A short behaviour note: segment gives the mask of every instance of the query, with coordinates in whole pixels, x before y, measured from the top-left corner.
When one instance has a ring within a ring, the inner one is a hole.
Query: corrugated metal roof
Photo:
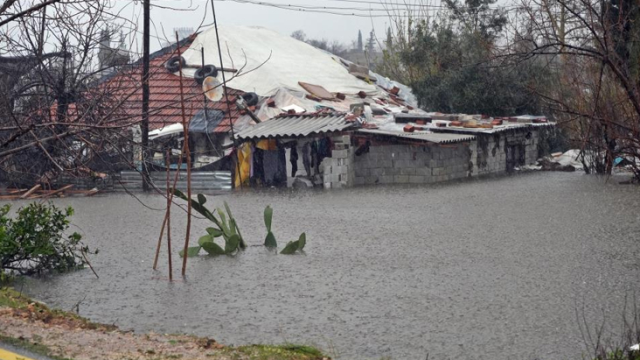
[[[519,130],[537,127],[555,126],[557,123],[551,122],[549,123],[520,123],[508,124],[500,126],[497,126],[491,129],[481,128],[472,128],[452,127],[448,127],[438,128],[439,127],[428,128],[431,130],[440,133],[452,133],[475,134],[493,134],[511,130]]]
[[[315,134],[343,131],[356,125],[354,122],[347,122],[345,119],[346,113],[323,113],[317,114],[283,115],[263,122],[243,130],[236,135],[236,137],[243,140],[282,137],[303,137]]]
[[[388,131],[376,129],[362,129],[357,131],[360,133],[371,134],[375,135],[392,136],[407,139],[430,142],[440,144],[444,144],[471,141],[475,139],[475,136],[471,135],[463,135],[442,133],[420,132],[415,132],[411,133]]]

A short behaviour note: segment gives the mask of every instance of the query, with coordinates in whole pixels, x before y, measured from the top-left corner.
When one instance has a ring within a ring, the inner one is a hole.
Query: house
[[[193,169],[206,171],[229,170],[234,176],[224,175],[235,187],[311,185],[335,188],[369,184],[428,183],[506,172],[537,161],[541,129],[555,125],[540,117],[524,117],[500,119],[477,115],[428,113],[419,109],[415,98],[409,88],[305,43],[263,28],[234,26],[221,26],[217,35],[214,29],[205,30],[151,55],[150,140],[153,153],[147,165],[155,170],[177,169],[184,137],[183,112],[191,135],[190,148],[194,156]],[[138,62],[103,80],[101,86],[107,88],[125,116],[137,117],[141,112],[140,66]],[[214,84],[227,81],[226,94],[217,92],[213,102],[205,97],[202,80],[204,70],[209,71]],[[182,64],[182,79],[175,65],[178,61]],[[198,180],[206,184],[207,177]]]

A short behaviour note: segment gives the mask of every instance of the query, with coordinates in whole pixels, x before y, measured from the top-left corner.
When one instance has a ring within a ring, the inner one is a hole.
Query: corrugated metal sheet
[[[457,127],[435,128],[430,128],[430,130],[440,133],[452,133],[475,134],[493,134],[507,131],[512,130],[523,130],[531,128],[540,127],[555,126],[557,123],[541,123],[519,124],[509,124],[495,127],[491,129],[477,128],[461,128]]]
[[[411,133],[388,131],[376,129],[362,129],[357,131],[360,133],[376,135],[392,136],[401,138],[435,143],[440,144],[445,144],[463,142],[475,140],[475,136],[471,135],[464,135],[440,133],[415,132]]]
[[[355,123],[345,121],[346,113],[333,114],[289,115],[277,117],[252,126],[236,134],[236,137],[243,140],[269,138],[282,137],[304,137],[317,134],[342,131],[353,127]]]
[[[232,189],[232,177],[230,171],[193,171],[191,174],[191,184],[193,192],[207,192]],[[128,190],[137,191],[142,189],[142,179],[140,173],[135,171],[122,171],[120,175],[117,183]],[[166,172],[150,172],[152,182],[159,188],[166,190]],[[187,171],[180,171],[176,188],[184,190],[187,186]],[[172,182],[175,176],[175,171],[170,171],[170,178]]]

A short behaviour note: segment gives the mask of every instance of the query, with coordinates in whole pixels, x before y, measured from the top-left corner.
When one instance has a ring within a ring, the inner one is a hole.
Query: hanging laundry
[[[267,151],[273,151],[277,150],[277,141],[274,139],[262,139],[264,140],[259,140],[256,145],[257,148]]]
[[[265,186],[275,186],[277,182],[277,175],[279,168],[278,164],[279,162],[279,155],[277,150],[275,151],[263,151],[263,156],[264,182]]]
[[[245,142],[236,150],[237,152],[235,178],[235,187],[238,188],[249,184],[250,175],[252,158],[251,153],[251,143]]]
[[[305,142],[301,148],[303,164],[304,167],[308,177],[312,177],[311,168],[310,145],[310,142]]]
[[[280,187],[287,187],[287,178],[286,155],[285,145],[278,143],[278,168],[276,173],[275,186]]]
[[[264,167],[263,160],[265,151],[261,149],[256,147],[253,156],[253,166],[252,185],[261,185],[265,184]]]
[[[319,165],[321,161],[321,159],[319,159],[318,146],[318,142],[315,140],[311,142],[310,146],[311,152],[310,151],[311,159],[311,165],[314,169],[314,174],[316,175],[320,173],[319,169]]]
[[[291,177],[295,177],[297,172],[298,164],[298,158],[297,145],[298,144],[294,143],[290,151],[290,161],[292,169],[291,176]]]

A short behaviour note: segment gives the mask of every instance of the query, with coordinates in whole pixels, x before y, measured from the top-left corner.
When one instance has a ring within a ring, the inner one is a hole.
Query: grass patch
[[[4,288],[0,288],[0,307],[8,307],[16,309],[23,307],[27,307],[28,303],[26,298],[21,296],[21,294],[14,290],[5,286]]]
[[[317,349],[313,347],[303,345],[287,344],[281,345],[257,345],[241,346],[234,349],[232,348],[228,350],[240,352],[242,355],[247,355],[249,360],[321,360],[326,357]]]
[[[37,343],[32,342],[22,339],[18,339],[4,336],[0,334],[0,343],[2,343],[13,346],[17,348],[23,349],[32,353],[50,358],[56,360],[72,360],[72,359],[61,357],[54,355],[51,349],[44,345]]]
[[[110,331],[117,330],[117,326],[94,323],[85,318],[73,313],[49,308],[44,304],[37,302],[22,294],[10,288],[0,288],[0,307],[8,307],[13,309],[17,312],[33,320],[38,320],[48,324],[65,325],[73,328],[77,328],[95,330],[103,330]]]
[[[172,345],[194,342],[203,351],[211,350],[205,355],[214,359],[220,355],[222,359],[239,360],[320,360],[329,358],[316,348],[309,346],[292,344],[274,345],[253,345],[234,347],[222,347],[212,339],[176,334],[166,341]],[[97,324],[92,322],[73,313],[50,309],[46,305],[34,301],[28,297],[10,288],[0,288],[0,307],[7,307],[12,309],[14,315],[34,321],[49,324],[62,325],[71,329],[80,329],[108,331],[117,330],[116,326]],[[55,360],[70,360],[52,355],[50,349],[39,343],[40,339],[34,338],[30,341],[23,339],[16,339],[0,335],[0,341],[41,355],[47,356]],[[138,350],[146,357],[156,360],[181,360],[183,355],[158,355],[151,351]],[[148,339],[149,335],[142,335],[139,337]]]

